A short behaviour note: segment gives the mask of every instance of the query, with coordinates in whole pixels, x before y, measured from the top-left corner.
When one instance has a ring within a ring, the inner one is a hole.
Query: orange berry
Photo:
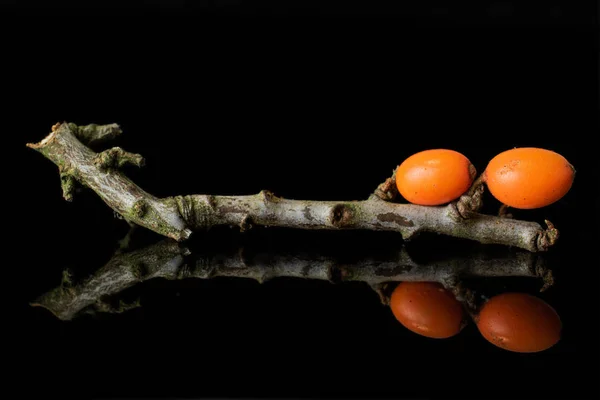
[[[465,312],[460,302],[447,290],[441,284],[433,282],[401,282],[395,289],[390,298],[390,307],[393,314],[398,321],[409,330],[423,336],[431,338],[449,338],[459,333],[464,326]]]
[[[532,209],[547,206],[559,200],[569,191],[573,183],[575,175],[575,169],[562,155],[549,150],[538,148],[516,148],[501,153],[494,157],[487,166],[483,177],[491,194],[502,203],[517,209]]]
[[[444,149],[433,149],[416,153],[405,160],[396,170],[396,183],[399,193],[410,203],[430,206],[441,205],[457,199],[469,189],[476,175],[476,170],[467,157],[457,151]]]
[[[543,351],[555,345],[560,339],[562,326],[560,318],[554,309],[544,301],[532,295],[521,293],[505,293],[492,298],[483,305],[476,319],[478,328],[484,338],[494,345],[509,351],[527,353]]]

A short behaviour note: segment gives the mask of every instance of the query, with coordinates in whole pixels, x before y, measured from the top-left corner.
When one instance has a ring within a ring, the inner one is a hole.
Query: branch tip
[[[265,204],[278,202],[281,199],[276,196],[271,191],[267,190],[262,190],[258,193],[262,198]]]
[[[27,143],[26,146],[35,150],[38,150],[42,148],[49,143],[56,137],[57,132],[58,131],[54,130],[52,132],[47,135],[44,139],[37,143]]]
[[[545,291],[554,285],[555,282],[553,274],[551,270],[547,270],[542,277],[543,282],[543,286],[540,288],[540,292],[544,292]]]
[[[123,168],[126,164],[130,164],[139,167],[145,166],[145,159],[139,154],[132,153],[125,151],[119,147],[114,147],[104,151],[96,155],[94,159],[94,164],[99,168],[103,170]]]
[[[73,286],[73,276],[72,272],[68,269],[64,269],[62,273],[61,284],[59,285],[63,288],[68,288]]]
[[[547,225],[547,229],[546,229],[539,234],[537,241],[537,246],[540,251],[546,251],[552,246],[556,243],[559,237],[559,230],[555,227],[553,223],[548,220],[544,220],[545,224]]]
[[[177,241],[187,240],[192,234],[193,233],[191,229],[186,228],[182,230],[179,236],[179,240]]]
[[[78,126],[73,123],[68,123],[71,130],[80,141],[88,146],[92,146],[96,144],[112,140],[122,134],[122,131],[119,125],[115,123],[105,125],[91,124],[82,126]]]

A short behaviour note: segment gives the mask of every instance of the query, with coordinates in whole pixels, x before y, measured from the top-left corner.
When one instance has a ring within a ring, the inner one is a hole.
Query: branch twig
[[[478,178],[469,192],[456,201],[445,206],[432,207],[390,202],[396,197],[392,177],[385,181],[366,201],[319,201],[282,199],[264,190],[255,195],[231,196],[196,195],[156,198],[133,183],[120,172],[119,168],[126,163],[143,165],[143,157],[114,148],[97,154],[82,143],[96,143],[113,137],[121,132],[117,125],[79,127],[70,122],[54,125],[52,132],[42,142],[27,145],[58,165],[65,199],[71,200],[75,181],[94,190],[106,204],[128,221],[179,241],[189,238],[193,231],[220,225],[237,225],[243,230],[255,225],[308,229],[361,229],[399,232],[406,241],[421,232],[430,232],[487,243],[517,247],[533,252],[548,250],[555,242],[559,233],[550,223],[547,231],[538,223],[478,214],[483,186]]]
[[[64,274],[62,285],[39,297],[32,305],[46,308],[60,319],[68,320],[87,311],[112,312],[127,310],[128,306],[121,302],[116,309],[109,306],[106,299],[117,295],[124,290],[144,281],[156,278],[173,279],[197,278],[206,279],[221,277],[252,279],[262,283],[274,278],[286,277],[328,281],[333,283],[348,282],[364,282],[376,291],[385,305],[389,300],[389,289],[393,289],[392,283],[403,281],[429,281],[442,283],[448,287],[455,288],[461,277],[528,277],[545,279],[552,274],[544,265],[543,259],[534,254],[526,252],[509,252],[495,256],[478,251],[466,257],[456,256],[439,261],[422,263],[412,259],[405,247],[401,247],[396,255],[376,258],[362,257],[350,262],[320,255],[309,255],[300,252],[290,253],[254,252],[250,249],[238,248],[225,252],[208,251],[190,256],[189,251],[172,240],[167,239],[144,249],[114,255],[111,260],[91,277],[77,284],[72,284],[70,274]],[[456,292],[459,298],[465,294]]]

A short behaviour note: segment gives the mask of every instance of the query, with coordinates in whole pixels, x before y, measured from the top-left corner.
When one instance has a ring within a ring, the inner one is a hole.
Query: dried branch
[[[351,262],[315,254],[258,252],[250,257],[251,249],[238,248],[227,252],[208,252],[191,255],[187,249],[182,247],[176,242],[168,239],[146,248],[126,253],[118,253],[91,277],[78,284],[72,284],[70,275],[64,275],[62,284],[38,298],[32,305],[46,308],[60,319],[68,320],[87,311],[106,312],[119,312],[130,308],[121,301],[116,309],[107,303],[106,299],[117,295],[125,289],[154,278],[175,279],[197,278],[206,279],[221,277],[253,279],[260,283],[279,277],[298,278],[327,281],[335,283],[356,281],[366,283],[378,293],[383,303],[388,304],[390,283],[404,281],[428,281],[439,282],[449,287],[456,287],[461,277],[528,277],[546,279],[552,274],[545,266],[542,258],[529,252],[508,252],[494,256],[481,252],[472,253],[467,257],[456,256],[433,262],[421,263],[414,261],[403,246],[394,256],[361,257]]]
[[[58,166],[63,186],[64,197],[69,201],[72,197],[74,180],[95,191],[106,204],[128,221],[144,227],[176,240],[183,240],[188,238],[192,232],[187,228],[174,199],[159,199],[144,191],[119,172],[118,168],[127,163],[140,165],[144,162],[141,156],[125,152],[118,147],[99,153],[94,152],[79,141],[76,135],[84,135],[87,142],[99,142],[112,136],[108,132],[117,132],[116,128],[106,129],[96,126],[93,130],[64,123],[55,125],[52,132],[38,144],[28,144],[28,146],[40,152]]]
[[[457,201],[444,206],[432,207],[390,202],[397,196],[392,178],[387,179],[366,201],[319,201],[282,199],[264,190],[255,195],[232,196],[195,195],[157,198],[146,192],[123,175],[118,169],[127,163],[143,165],[143,157],[115,148],[97,154],[80,142],[93,143],[103,141],[121,132],[115,125],[79,127],[71,123],[55,124],[52,132],[40,143],[28,145],[58,165],[65,199],[72,199],[74,180],[94,190],[106,204],[128,221],[179,241],[187,239],[194,230],[206,229],[219,225],[238,225],[242,231],[254,225],[309,229],[361,229],[399,232],[406,241],[421,232],[430,232],[492,244],[498,244],[525,249],[532,252],[545,251],[554,244],[559,233],[552,225],[545,231],[538,223],[479,214],[483,189],[480,179],[476,180],[471,189]]]

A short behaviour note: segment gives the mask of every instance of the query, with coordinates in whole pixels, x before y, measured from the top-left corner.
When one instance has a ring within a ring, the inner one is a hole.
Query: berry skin
[[[561,155],[548,149],[531,148],[516,148],[500,153],[489,162],[483,175],[483,179],[492,195],[498,200],[504,204],[517,209],[533,209],[547,206],[561,199],[570,189],[573,183],[575,175],[575,168]]]
[[[482,307],[476,319],[477,326],[483,337],[496,346],[514,352],[529,353],[543,351],[553,346],[560,340],[562,325],[560,318],[554,309],[544,301],[534,296],[523,293],[505,293],[489,299]]]
[[[408,202],[419,205],[434,206],[445,204],[457,199],[469,189],[476,175],[476,170],[467,157],[457,151],[445,149],[432,149],[417,153],[407,158],[396,170],[396,184],[399,192]]]
[[[461,303],[447,290],[441,284],[434,282],[401,282],[394,290],[390,298],[390,307],[393,314],[398,321],[409,330],[425,337],[441,339],[457,335],[465,325],[466,315]]]

